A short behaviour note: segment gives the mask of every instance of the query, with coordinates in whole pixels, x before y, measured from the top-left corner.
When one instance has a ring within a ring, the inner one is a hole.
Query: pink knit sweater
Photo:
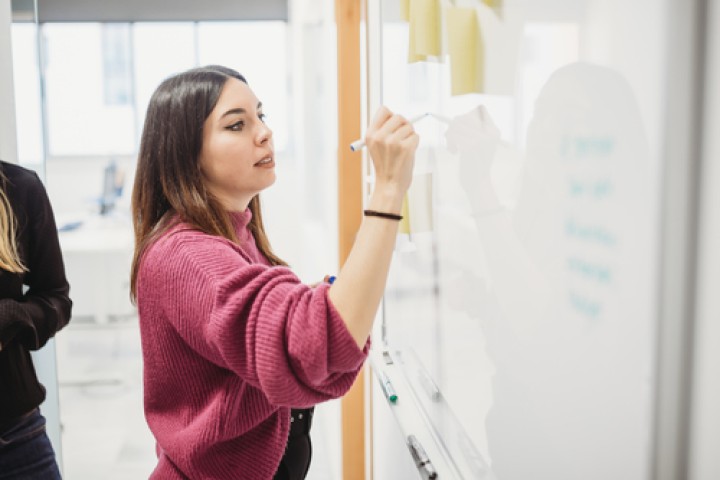
[[[137,293],[144,363],[144,397],[146,418],[157,442],[158,464],[150,479],[219,479],[268,480],[273,477],[283,453],[289,431],[290,407],[306,407],[343,395],[351,386],[367,355],[369,342],[361,352],[350,335],[343,321],[328,299],[326,284],[313,288],[303,284],[287,267],[271,267],[258,250],[247,226],[252,215],[247,211],[233,215],[241,247],[221,238],[198,232],[183,224],[173,227],[147,250],[140,265]]]

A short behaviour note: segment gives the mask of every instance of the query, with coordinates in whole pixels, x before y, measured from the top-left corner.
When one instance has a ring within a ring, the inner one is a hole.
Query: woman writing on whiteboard
[[[183,72],[164,81],[151,98],[144,127],[133,193],[133,214],[136,237],[131,286],[139,310],[144,362],[146,418],[157,442],[158,463],[151,478],[229,479],[304,479],[310,460],[309,440],[300,431],[297,443],[291,428],[312,405],[343,395],[351,386],[367,354],[369,333],[383,292],[397,230],[403,197],[410,184],[418,137],[407,120],[382,108],[376,115],[366,137],[377,180],[367,208],[379,214],[365,217],[351,252],[335,283],[305,286],[272,250],[263,228],[259,193],[275,182],[273,138],[260,102],[240,73],[217,65]]]
[[[0,437],[0,479],[59,479],[60,475],[53,450],[45,430],[45,419],[37,408],[45,399],[45,388],[38,382],[29,351],[38,350],[70,321],[71,303],[53,212],[44,187],[35,173],[14,164],[0,162]]]

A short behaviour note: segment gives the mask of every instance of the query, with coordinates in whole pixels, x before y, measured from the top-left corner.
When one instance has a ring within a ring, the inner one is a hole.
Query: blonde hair
[[[16,239],[16,234],[17,228],[15,216],[7,196],[4,188],[0,189],[0,233],[0,269],[14,273],[20,273],[28,270],[19,257]],[[4,175],[0,171],[0,180],[4,186],[6,182]]]

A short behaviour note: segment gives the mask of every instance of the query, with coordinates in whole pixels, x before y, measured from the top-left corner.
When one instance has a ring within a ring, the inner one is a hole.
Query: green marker
[[[394,403],[397,401],[398,397],[392,385],[392,384],[387,376],[384,372],[380,372],[380,376],[381,386],[385,395],[389,402]]]

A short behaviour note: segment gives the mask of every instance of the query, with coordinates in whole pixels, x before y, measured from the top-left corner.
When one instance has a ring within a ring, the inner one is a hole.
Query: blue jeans
[[[45,429],[46,421],[37,408],[36,409],[30,413],[22,417],[15,423],[0,433],[0,480],[60,480],[61,476],[54,453]]]

